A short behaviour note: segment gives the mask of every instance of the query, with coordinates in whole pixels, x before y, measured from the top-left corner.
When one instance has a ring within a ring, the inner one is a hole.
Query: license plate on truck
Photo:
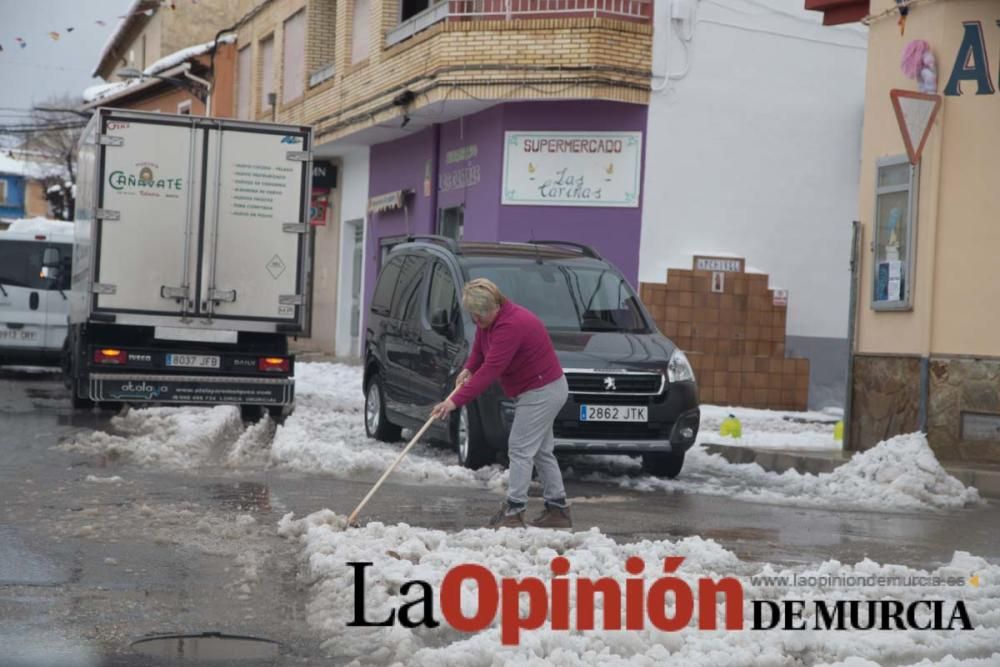
[[[197,368],[207,368],[216,369],[220,368],[220,357],[211,355],[170,354],[166,354],[166,365],[170,367]]]
[[[648,422],[648,406],[607,406],[582,404],[580,408],[580,422]]]

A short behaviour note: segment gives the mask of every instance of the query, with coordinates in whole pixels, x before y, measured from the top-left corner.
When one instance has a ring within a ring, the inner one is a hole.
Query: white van
[[[0,364],[59,365],[68,326],[73,236],[71,224],[36,219],[15,221],[6,231],[0,231]]]

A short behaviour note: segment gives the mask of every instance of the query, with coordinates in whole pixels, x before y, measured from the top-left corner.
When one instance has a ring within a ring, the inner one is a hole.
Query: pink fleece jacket
[[[465,405],[474,399],[498,379],[504,392],[508,397],[515,398],[523,392],[539,388],[557,380],[563,375],[563,371],[546,328],[540,319],[530,311],[508,300],[502,305],[494,322],[487,328],[477,328],[473,346],[465,366],[473,375],[452,399],[456,406]]]

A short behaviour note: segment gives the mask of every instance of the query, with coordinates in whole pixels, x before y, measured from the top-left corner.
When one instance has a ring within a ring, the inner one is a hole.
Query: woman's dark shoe
[[[553,528],[557,529],[561,528],[565,529],[572,528],[572,522],[569,507],[560,507],[546,504],[545,508],[540,515],[530,522],[531,526],[542,528]]]
[[[492,516],[486,527],[497,529],[502,528],[527,528],[523,518],[524,508],[516,509],[512,508],[505,500],[498,511]]]

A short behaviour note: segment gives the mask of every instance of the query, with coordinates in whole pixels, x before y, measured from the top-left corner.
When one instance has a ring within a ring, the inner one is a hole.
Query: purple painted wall
[[[534,206],[501,206],[504,131],[646,131],[647,106],[598,101],[510,102],[372,148],[370,166],[370,197],[408,188],[416,193],[408,200],[408,210],[369,214],[364,304],[366,313],[378,272],[379,239],[407,233],[406,217],[410,233],[435,233],[438,210],[465,204],[464,239],[471,241],[526,241],[532,238],[569,240],[591,245],[616,265],[633,285],[637,284],[643,198],[637,208],[601,208]],[[474,144],[477,155],[447,163],[447,153]],[[424,179],[428,160],[431,168],[431,192],[425,195]],[[643,170],[645,154],[645,133],[643,141]]]

